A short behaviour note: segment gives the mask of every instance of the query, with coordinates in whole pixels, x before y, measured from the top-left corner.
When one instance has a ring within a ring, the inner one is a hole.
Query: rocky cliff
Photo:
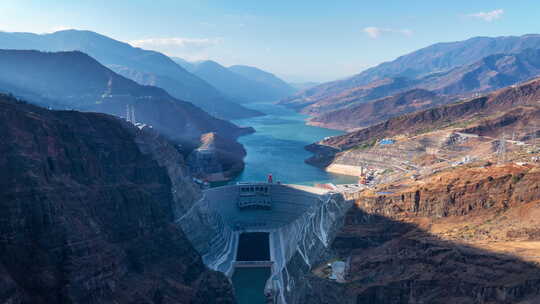
[[[208,270],[175,221],[200,195],[187,173],[181,156],[174,147],[154,133],[146,133],[110,115],[69,111],[50,111],[23,103],[1,95],[0,106],[0,155],[0,209],[0,303],[233,303],[232,290],[226,278],[221,274]]]
[[[225,181],[230,179],[239,174],[244,168],[243,158],[246,156],[246,152],[242,145],[238,143],[222,137],[218,134],[212,132],[201,135],[201,145],[189,154],[187,161],[193,175],[199,178],[211,181]]]
[[[350,261],[347,282],[341,284],[328,280],[316,270],[313,275],[305,277],[305,287],[298,303],[390,303],[394,304],[415,303],[515,303],[530,304],[540,302],[540,229],[540,171],[538,167],[509,166],[478,168],[458,168],[401,188],[387,186],[363,193],[346,215],[344,224],[331,246],[342,259]]]

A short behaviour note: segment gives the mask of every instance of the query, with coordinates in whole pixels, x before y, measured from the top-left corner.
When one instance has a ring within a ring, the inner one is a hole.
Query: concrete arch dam
[[[210,268],[224,273],[231,279],[236,269],[243,267],[269,267],[271,274],[264,287],[264,293],[276,303],[294,303],[295,288],[302,284],[296,278],[304,271],[308,270],[315,264],[320,262],[328,252],[327,248],[338,230],[343,224],[345,212],[352,206],[352,201],[345,200],[341,194],[323,189],[304,186],[261,183],[243,183],[204,190],[202,197],[178,222],[194,246],[202,256],[205,264]]]

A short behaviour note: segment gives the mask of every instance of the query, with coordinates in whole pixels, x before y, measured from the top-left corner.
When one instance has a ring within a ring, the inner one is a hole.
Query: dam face
[[[209,268],[225,273],[231,279],[236,272],[249,268],[267,268],[270,274],[265,283],[264,293],[276,303],[292,303],[295,286],[299,284],[291,273],[299,273],[298,268],[310,268],[315,263],[320,262],[335,232],[342,224],[343,216],[353,202],[344,200],[341,194],[322,189],[304,186],[263,183],[242,183],[204,190],[202,197],[178,222]],[[289,265],[294,256],[296,261],[303,261],[301,265]]]

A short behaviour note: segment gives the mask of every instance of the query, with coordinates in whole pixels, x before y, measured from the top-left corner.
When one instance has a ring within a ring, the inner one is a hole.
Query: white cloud
[[[485,21],[490,22],[497,19],[501,18],[504,13],[504,10],[502,9],[497,9],[492,11],[486,12],[480,12],[467,15],[470,17],[481,19]]]
[[[218,38],[189,38],[174,37],[170,38],[153,38],[129,41],[131,45],[147,49],[159,51],[171,56],[181,57],[188,60],[199,60],[207,58],[206,51],[210,48],[218,45],[222,43],[224,39]]]
[[[411,30],[407,29],[398,29],[382,28],[371,26],[369,27],[365,27],[363,30],[364,34],[365,33],[370,37],[374,39],[378,38],[383,35],[386,34],[400,34],[406,36],[410,36],[414,33]]]
[[[74,27],[62,25],[58,25],[53,27],[50,29],[50,32],[54,32],[68,30],[73,29]]]

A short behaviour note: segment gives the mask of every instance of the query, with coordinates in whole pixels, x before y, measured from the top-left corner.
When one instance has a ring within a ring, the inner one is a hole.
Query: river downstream
[[[311,156],[311,152],[305,151],[304,146],[330,136],[344,134],[341,131],[305,125],[306,116],[284,107],[270,103],[252,103],[244,106],[251,107],[268,115],[264,116],[238,120],[233,122],[241,126],[252,126],[257,132],[239,138],[239,142],[244,145],[247,152],[244,171],[232,182],[247,181],[263,181],[270,172],[274,175],[274,181],[298,184],[309,185],[332,182],[337,184],[346,183],[353,183],[357,181],[356,177],[332,174],[304,163],[304,160]]]

